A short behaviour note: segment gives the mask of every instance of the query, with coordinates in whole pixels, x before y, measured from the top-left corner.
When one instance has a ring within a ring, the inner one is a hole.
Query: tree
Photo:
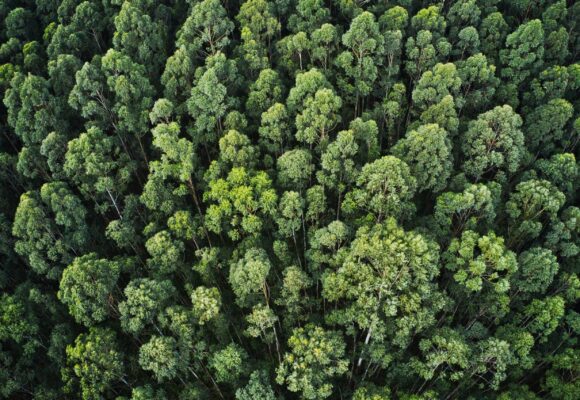
[[[544,180],[528,180],[517,185],[506,205],[506,211],[509,217],[509,239],[511,244],[519,244],[523,241],[538,237],[544,226],[546,220],[553,220],[557,217],[557,213],[563,205],[566,197],[549,182]]]
[[[481,11],[475,0],[461,0],[452,5],[447,13],[447,18],[450,28],[450,32],[449,36],[453,39],[456,39],[461,29],[467,26],[477,26],[480,19]]]
[[[278,232],[283,237],[292,237],[296,248],[298,248],[297,234],[305,224],[304,215],[304,200],[299,193],[292,191],[285,191],[281,197],[279,208],[279,214],[276,220],[279,227]]]
[[[449,95],[453,96],[457,94],[461,85],[461,80],[458,75],[455,65],[451,63],[443,64],[438,63],[434,66],[432,70],[427,71],[423,74],[413,90],[412,95],[414,104],[420,112],[427,110],[431,106],[439,102]]]
[[[90,253],[83,256],[75,258],[71,264],[63,271],[58,297],[68,308],[69,312],[77,322],[89,327],[105,320],[111,311],[116,311],[115,297],[117,288],[117,281],[127,260],[115,260],[99,259],[96,253]]]
[[[336,27],[330,23],[325,23],[317,29],[313,31],[310,38],[311,42],[310,57],[312,62],[315,63],[325,71],[331,67],[331,60],[338,46],[338,35]]]
[[[111,102],[109,90],[104,73],[101,68],[102,56],[96,56],[89,62],[85,62],[81,69],[76,72],[75,77],[75,85],[72,89],[69,94],[68,102],[71,108],[79,112],[82,117],[87,119],[95,125],[105,128],[111,126],[115,121],[115,117],[111,110]]]
[[[409,37],[406,43],[405,47],[407,59],[405,63],[405,69],[408,75],[415,81],[419,79],[424,72],[434,66],[438,61],[442,61],[451,51],[451,45],[444,39],[439,39],[428,30],[421,30],[413,37]]]
[[[304,110],[296,116],[296,139],[307,144],[312,148],[315,144],[320,148],[324,149],[329,139],[329,134],[337,125],[342,120],[338,112],[342,104],[342,100],[331,89],[320,89],[311,97],[304,102]]]
[[[302,71],[306,64],[310,50],[311,44],[305,32],[299,32],[293,35],[290,35],[281,40],[277,43],[277,47],[282,56],[282,61],[287,70],[293,73],[297,72],[298,70]]]
[[[518,257],[519,272],[517,276],[518,281],[517,286],[517,290],[526,293],[543,293],[548,289],[559,269],[559,265],[556,257],[550,250],[540,247],[534,247],[521,253]]]
[[[411,24],[412,28],[416,31],[426,30],[432,32],[437,36],[443,36],[445,30],[447,25],[447,21],[445,20],[444,16],[440,14],[440,9],[437,5],[433,5],[426,8],[421,9],[411,18]]]
[[[144,385],[146,386],[141,386],[133,389],[132,391],[131,400],[154,400],[152,399],[166,400],[167,398],[164,390],[162,389],[156,390],[149,385]]]
[[[561,99],[554,99],[538,107],[529,114],[525,122],[525,127],[527,134],[526,138],[527,146],[530,151],[544,154],[551,154],[555,149],[560,148],[565,134],[564,132],[567,123],[573,115],[573,107],[568,101]]]
[[[354,103],[355,108],[354,112],[355,118],[364,109],[363,105],[358,103],[365,100],[363,99],[370,94],[373,84],[377,77],[378,71],[378,66],[382,64],[382,57],[384,54],[384,40],[380,33],[378,24],[373,14],[369,12],[363,12],[354,18],[351,23],[349,30],[343,35],[342,40],[343,45],[349,49],[338,55],[335,62],[344,72],[348,79],[339,80],[339,86],[345,93],[351,97],[349,103]]]
[[[262,370],[257,370],[252,373],[247,384],[243,387],[237,389],[235,395],[237,400],[251,400],[255,399],[268,400],[275,400],[275,394],[270,385],[268,374]]]
[[[410,169],[412,175],[416,178],[418,191],[430,190],[438,192],[445,188],[446,185],[453,168],[453,164],[451,143],[445,130],[441,128],[436,124],[421,125],[417,130],[409,131],[405,137],[397,142],[397,143],[392,149],[393,154],[406,162]]]
[[[296,12],[289,17],[288,21],[288,25],[294,33],[302,31],[307,33],[311,33],[315,30],[330,20],[330,10],[324,6],[324,3],[320,0],[298,0],[296,7]]]
[[[348,362],[344,359],[345,345],[341,336],[336,331],[326,331],[322,328],[311,323],[302,328],[293,329],[292,335],[288,340],[289,351],[284,356],[284,360],[277,369],[276,383],[285,384],[291,392],[301,392],[301,396],[306,399],[325,399],[331,395],[333,387],[329,380],[346,372],[348,367]]]
[[[3,101],[8,113],[7,122],[13,128],[14,132],[22,142],[23,146],[20,152],[17,167],[20,173],[29,178],[35,178],[42,174],[45,179],[49,178],[44,158],[39,154],[41,145],[47,134],[53,130],[65,131],[67,125],[58,120],[59,111],[59,105],[49,91],[49,82],[44,78],[30,74],[26,77],[20,73],[15,73],[10,83],[10,87],[7,91]]]
[[[243,374],[245,361],[248,357],[245,351],[239,346],[235,344],[230,344],[221,350],[214,352],[209,362],[210,367],[215,373],[215,378],[217,382],[224,382],[234,384],[240,377]]]
[[[549,232],[546,235],[546,246],[553,250],[557,254],[564,258],[576,256],[580,251],[580,246],[577,245],[578,235],[580,232],[580,209],[576,207],[567,207],[561,214],[560,220],[551,221]]]
[[[445,262],[445,268],[454,272],[453,279],[466,290],[473,292],[479,292],[483,290],[492,290],[498,294],[506,293],[510,287],[510,278],[518,268],[515,254],[505,248],[503,237],[499,237],[491,231],[485,237],[469,230],[462,233],[461,238],[453,239],[443,258]]]
[[[187,101],[194,85],[194,81],[195,65],[185,46],[181,46],[175,50],[172,56],[167,59],[163,72],[160,79],[164,89],[164,96],[169,100],[175,104],[177,115],[183,115],[187,113]]]
[[[248,337],[259,338],[268,345],[268,352],[271,352],[271,343],[276,342],[276,348],[279,361],[281,360],[279,349],[280,345],[277,336],[276,325],[279,321],[278,317],[277,317],[269,306],[258,303],[252,308],[252,312],[246,316],[247,326],[246,330],[244,332]]]
[[[513,277],[518,268],[516,254],[506,248],[504,239],[491,231],[484,236],[472,231],[465,231],[460,237],[452,240],[447,250],[442,257],[446,269],[452,273],[453,283],[451,287],[451,291],[458,302],[457,309],[463,304],[461,315],[467,329],[471,329],[478,323],[498,324],[501,318],[509,312],[510,302],[510,289]]]
[[[123,2],[120,11],[114,19],[115,29],[115,34],[113,37],[113,44],[116,49],[128,56],[135,62],[144,66],[148,69],[150,76],[154,76],[158,73],[163,61],[166,57],[165,37],[167,36],[166,25],[161,21],[157,21],[149,15],[152,11],[154,2],[141,1],[143,2]]]
[[[302,191],[308,184],[311,178],[314,167],[312,164],[312,155],[306,150],[296,149],[285,152],[277,160],[278,179],[281,186]]]
[[[117,120],[112,124],[115,130],[120,130],[119,135],[134,135],[137,139],[144,162],[148,162],[142,139],[148,127],[148,113],[153,103],[154,89],[146,75],[144,67],[122,53],[111,49],[103,57],[101,61],[101,67],[105,76],[110,92],[115,95],[111,109]],[[149,62],[146,66],[152,66]]]
[[[274,16],[272,4],[265,0],[247,0],[240,6],[239,13],[236,17],[241,26],[241,37],[243,42],[241,49],[243,56],[251,71],[257,71],[266,68],[269,64],[269,59],[271,56],[271,45],[272,39],[281,31],[281,24]]]
[[[188,17],[177,34],[178,37],[176,42],[177,46],[183,46],[187,49],[187,53],[192,57],[198,53],[203,56],[210,54],[213,55],[222,50],[231,42],[229,37],[234,28],[233,22],[228,18],[227,13],[219,0],[205,0],[194,4]]]
[[[192,309],[194,316],[200,325],[202,325],[216,318],[219,314],[222,303],[221,295],[218,289],[214,287],[208,288],[203,286],[199,286],[191,294]]]
[[[86,210],[79,199],[75,196],[65,184],[57,181],[43,185],[40,192],[27,192],[22,195],[15,213],[12,233],[17,239],[14,246],[16,252],[26,258],[33,271],[54,280],[59,280],[63,269],[75,256],[83,250],[88,242],[89,234],[86,224]]]
[[[192,136],[195,144],[202,143],[215,143],[223,130],[223,120],[228,110],[228,102],[226,101],[227,89],[219,80],[215,70],[210,67],[199,79],[196,84],[192,89],[191,96],[187,101],[187,107],[190,115],[196,118],[194,125],[195,129]]]
[[[356,187],[346,194],[342,209],[348,214],[359,210],[371,213],[377,221],[381,221],[389,216],[404,217],[414,210],[414,206],[411,201],[416,191],[416,180],[411,174],[410,169],[406,163],[393,156],[386,156],[364,166],[356,182]]]
[[[37,26],[34,20],[34,15],[32,11],[20,7],[16,7],[9,12],[5,17],[5,35],[10,38],[27,39],[34,37]]]
[[[351,333],[359,337],[364,337],[364,343],[357,352],[357,365],[359,368],[366,359],[368,367],[384,368],[392,361],[391,348],[407,348],[412,336],[435,323],[435,314],[442,305],[432,280],[439,274],[437,244],[414,232],[407,232],[400,228],[392,217],[379,224],[359,228],[342,261],[335,269],[331,269],[322,276],[323,296],[327,301],[337,304],[327,317],[329,322],[347,326],[354,325],[365,334]],[[397,257],[384,257],[383,254],[397,254]]]
[[[140,334],[145,326],[153,322],[153,325],[157,314],[164,308],[170,298],[174,295],[175,289],[169,280],[158,281],[147,278],[139,278],[131,281],[124,290],[126,300],[118,304],[118,308],[120,315],[121,325],[124,331],[134,335]]]
[[[331,88],[330,84],[324,74],[316,68],[313,68],[308,71],[296,74],[295,86],[290,89],[286,102],[286,106],[291,116],[294,116],[303,111],[308,100],[312,103],[315,93],[322,89],[329,89]],[[327,96],[331,93],[325,92]]]
[[[259,154],[257,150],[251,143],[251,140],[246,135],[242,134],[235,130],[230,130],[219,139],[219,147],[220,153],[218,161],[222,169],[227,169],[233,167],[245,167],[252,170],[256,162],[256,156]]]
[[[461,81],[460,96],[462,101],[459,108],[461,113],[465,112],[469,115],[479,110],[487,108],[493,98],[499,84],[499,79],[495,76],[496,66],[489,63],[488,59],[485,55],[478,53],[468,58],[464,61],[458,62],[457,73]]]
[[[491,227],[496,215],[496,201],[494,192],[498,185],[470,184],[461,192],[446,192],[438,196],[436,202],[433,216],[436,223],[442,231],[444,237],[450,234],[455,238],[465,230],[479,231],[487,227]]]
[[[307,296],[304,295],[313,283],[311,277],[303,270],[296,266],[290,266],[283,271],[283,283],[280,295],[276,302],[279,305],[284,307],[286,311],[285,317],[285,321],[292,322],[295,320],[304,320],[304,314],[307,308],[311,303]]]
[[[271,107],[280,102],[282,98],[283,88],[281,80],[278,73],[274,70],[270,69],[265,69],[260,72],[257,80],[250,85],[250,91],[246,104],[247,113],[255,117],[259,117]]]
[[[75,139],[71,140],[68,145],[63,169],[68,178],[77,185],[87,200],[95,201],[98,212],[105,213],[111,206],[119,218],[122,219],[122,212],[118,197],[125,192],[132,179],[132,175],[136,167],[127,154],[122,152],[115,138],[105,135],[103,131],[96,127],[92,127]]]
[[[262,113],[261,118],[261,124],[258,131],[260,136],[260,144],[269,152],[277,155],[281,154],[286,144],[290,138],[290,128],[288,112],[285,106],[280,103],[276,103],[269,108],[269,109]]]
[[[67,101],[67,97],[75,84],[75,73],[82,68],[82,64],[81,60],[73,55],[67,54],[60,54],[56,59],[49,61],[47,65],[48,71],[50,77],[49,81],[53,89],[58,96],[64,98],[65,104]]]
[[[576,159],[574,155],[570,153],[558,153],[550,157],[550,159],[540,159],[535,164],[540,176],[554,184],[556,187],[570,198],[574,191],[574,186],[579,174],[578,167],[576,163]]]
[[[499,54],[505,42],[505,38],[507,37],[509,27],[503,16],[500,12],[493,12],[488,15],[482,20],[480,28],[481,47],[483,52],[493,63],[498,64],[499,60]]]
[[[139,364],[143,369],[152,373],[157,381],[161,382],[175,378],[178,374],[183,365],[184,360],[179,357],[176,340],[170,336],[152,336],[150,340],[139,348]]]
[[[66,13],[65,9],[69,8],[67,17],[60,18],[59,24],[52,23],[45,28],[44,38],[48,43],[46,49],[47,54],[52,61],[62,54],[70,54],[85,60],[90,59],[95,53],[102,52],[105,45],[105,37],[109,35],[112,23],[112,16],[110,10],[106,9],[103,4],[86,1],[75,3],[64,3],[61,8],[62,14]],[[54,30],[52,32],[48,31],[50,27]]]
[[[210,203],[206,211],[206,225],[208,230],[217,233],[225,232],[233,240],[237,240],[243,236],[258,235],[264,226],[264,218],[273,215],[277,202],[277,196],[267,175],[261,171],[249,174],[242,166],[231,169],[226,179],[220,179],[210,182],[208,190],[204,194],[204,201]],[[210,204],[214,201],[218,204]]]
[[[353,394],[353,400],[391,400],[391,392],[389,388],[385,387],[379,387],[372,384],[366,384],[366,385],[358,387]]]
[[[122,354],[119,350],[115,332],[111,329],[99,327],[91,327],[88,333],[79,334],[74,343],[66,347],[66,356],[70,371],[70,376],[67,372],[67,378],[72,381],[78,379],[80,385],[83,400],[100,399],[104,395],[112,390],[116,382],[125,380],[123,376],[125,368]]]
[[[510,94],[516,91],[518,86],[528,78],[531,74],[536,72],[543,65],[544,51],[544,31],[540,20],[535,19],[519,26],[517,30],[506,37],[506,48],[500,51],[500,60],[503,67],[501,73],[504,78],[510,80],[510,84],[505,88],[505,92]]]
[[[411,368],[422,378],[427,381],[432,379],[437,375],[437,379],[446,378],[452,381],[460,381],[463,377],[470,363],[471,349],[465,338],[456,331],[448,329],[444,329],[436,332],[428,338],[421,340],[419,344],[423,359],[412,358],[411,363]]]
[[[147,240],[145,244],[147,251],[152,257],[147,260],[147,264],[151,270],[160,275],[165,275],[170,274],[178,270],[183,258],[184,248],[183,242],[174,239],[166,229],[157,233]]]
[[[549,392],[552,397],[559,399],[567,399],[574,398],[580,391],[577,380],[568,381],[567,376],[574,374],[579,370],[577,349],[567,348],[561,353],[554,355],[549,358],[551,365],[550,369],[546,373],[543,385]]]
[[[385,36],[385,53],[387,60],[385,67],[389,78],[397,76],[400,71],[401,58],[403,47],[403,33],[408,24],[408,13],[406,9],[400,6],[395,6],[388,9],[379,19],[379,24]]]
[[[246,251],[243,258],[232,264],[230,267],[229,281],[236,296],[236,300],[241,306],[248,305],[254,302],[258,296],[264,298],[266,304],[269,303],[270,294],[267,282],[267,277],[272,267],[267,254],[262,248],[253,248]]]
[[[552,334],[557,329],[564,314],[565,300],[560,296],[548,296],[544,299],[533,299],[524,309],[520,324],[530,331],[535,337],[540,339],[540,342],[545,342],[548,336]]]
[[[522,124],[522,119],[510,106],[504,105],[493,109],[478,116],[477,120],[471,121],[465,134],[462,149],[466,159],[463,165],[463,170],[477,181],[486,177],[495,177],[501,180],[507,175],[512,174],[519,168],[525,154],[524,138],[520,128]]]
[[[321,160],[321,168],[317,173],[317,180],[324,186],[336,192],[338,196],[337,210],[341,209],[341,200],[343,195],[355,182],[359,172],[353,158],[357,155],[359,147],[355,139],[355,133],[351,130],[339,132],[335,141],[330,144],[322,155]]]
[[[458,41],[455,50],[451,53],[457,56],[462,60],[467,56],[473,55],[479,52],[480,45],[480,41],[478,33],[476,28],[472,26],[461,29],[458,35]]]
[[[516,360],[508,342],[492,337],[481,342],[477,347],[477,353],[472,361],[471,376],[477,375],[482,376],[482,374],[489,374],[490,379],[483,382],[487,387],[496,390],[501,382],[505,380],[507,376],[506,372],[511,365],[515,364]]]
[[[407,103],[406,96],[406,89],[404,84],[400,83],[395,83],[382,100],[373,111],[374,118],[377,122],[381,132],[380,139],[380,148],[394,144],[398,140],[401,127],[405,116],[403,111]]]

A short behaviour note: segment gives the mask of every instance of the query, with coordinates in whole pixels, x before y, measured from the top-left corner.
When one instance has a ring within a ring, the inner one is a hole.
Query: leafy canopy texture
[[[0,12],[0,399],[53,400],[462,400],[580,400],[580,190],[580,2],[560,0],[380,0],[2,0]]]

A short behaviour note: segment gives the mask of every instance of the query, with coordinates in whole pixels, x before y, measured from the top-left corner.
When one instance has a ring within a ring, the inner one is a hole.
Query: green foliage
[[[86,333],[81,334],[75,339],[74,344],[66,346],[66,357],[70,370],[64,375],[73,382],[78,379],[80,385],[83,400],[99,399],[111,390],[113,385],[123,378],[124,367],[123,357],[118,345],[115,332],[107,328],[93,327]]]
[[[230,41],[229,36],[233,30],[234,26],[233,22],[228,17],[226,11],[218,0],[205,0],[194,4],[188,17],[178,32],[177,46],[184,46],[187,50],[188,54],[192,56],[197,52],[201,54],[215,54],[223,49]]]
[[[518,258],[519,269],[518,290],[525,293],[544,293],[552,282],[559,269],[559,265],[556,257],[550,250],[540,247],[535,247],[521,253]]]
[[[505,248],[504,240],[491,232],[485,236],[481,236],[472,231],[465,231],[459,239],[453,239],[443,258],[445,262],[445,267],[454,273],[453,277],[456,282],[468,291],[479,292],[486,288],[499,294],[507,292],[510,287],[510,277],[518,268],[515,254]]]
[[[54,280],[58,280],[64,266],[71,262],[76,254],[84,249],[88,241],[88,230],[86,219],[86,210],[78,197],[62,182],[56,181],[42,185],[40,192],[28,192],[23,194],[16,209],[12,228],[12,232],[16,239],[14,250],[19,254],[26,258],[31,268],[37,273]]]
[[[106,259],[99,259],[96,253],[91,253],[75,258],[72,263],[63,271],[58,297],[68,308],[70,313],[76,321],[87,326],[91,326],[106,319],[114,303],[113,292],[116,287],[122,265],[120,261],[110,261]]]
[[[463,168],[466,173],[477,180],[487,177],[497,177],[500,181],[506,175],[514,173],[520,165],[525,155],[524,137],[520,129],[522,122],[521,117],[508,105],[495,107],[495,108],[478,116],[477,120],[471,121],[462,141],[462,149],[466,159]]]
[[[235,263],[231,265],[229,279],[232,289],[236,295],[237,301],[240,305],[248,304],[253,296],[251,295],[263,294],[266,302],[269,302],[269,297],[266,279],[271,268],[271,264],[265,251],[259,248],[252,248],[245,252],[244,257]]]
[[[209,366],[215,372],[215,378],[217,382],[235,383],[244,371],[244,363],[247,355],[242,348],[235,344],[231,344],[219,351],[214,352],[209,362]]]
[[[312,154],[306,150],[297,149],[288,151],[278,157],[277,162],[278,181],[281,186],[293,189],[302,190],[308,183],[311,177],[314,167],[312,164]]]
[[[177,345],[176,341],[173,337],[165,336],[152,336],[150,340],[139,348],[139,364],[145,371],[150,371],[158,382],[161,382],[175,378],[177,376],[180,364],[179,355],[177,351]]]
[[[356,182],[356,188],[347,193],[342,207],[345,212],[350,213],[358,211],[365,211],[370,213],[379,221],[389,216],[399,217],[409,215],[414,209],[414,205],[410,202],[416,190],[416,180],[411,174],[409,166],[403,161],[393,156],[385,156],[364,166]]]
[[[192,311],[199,324],[202,325],[214,319],[218,316],[222,302],[220,294],[218,289],[214,287],[210,288],[200,286],[195,289],[191,295]]]
[[[236,240],[243,236],[258,235],[264,226],[263,218],[270,216],[274,213],[277,200],[276,192],[271,188],[271,182],[267,175],[261,171],[252,174],[242,167],[236,167],[231,170],[226,179],[219,179],[210,183],[208,191],[204,193],[204,200],[208,201],[217,202],[217,204],[209,204],[206,215],[206,223],[209,230],[217,233],[226,232],[231,239]]]
[[[510,227],[510,241],[518,243],[520,240],[536,238],[540,233],[543,227],[543,221],[556,219],[557,213],[563,205],[566,197],[549,182],[544,180],[530,180],[518,184],[515,189],[510,195],[510,199],[506,204],[506,210],[509,217]]]
[[[452,152],[451,143],[445,130],[441,128],[436,124],[421,125],[416,131],[412,130],[392,148],[393,154],[407,163],[411,171],[412,175],[416,178],[418,191],[431,190],[434,192],[438,192],[445,188],[452,169]]]
[[[491,226],[495,218],[495,207],[492,189],[494,188],[492,185],[488,186],[481,184],[471,184],[460,193],[448,192],[441,194],[437,199],[433,216],[435,221],[443,231],[444,234],[450,234],[455,237],[465,230],[477,230],[487,226]]]
[[[126,300],[122,302],[118,305],[122,327],[124,331],[136,335],[140,333],[147,324],[151,323],[173,294],[175,289],[170,281],[157,281],[146,278],[132,280],[124,290]]]
[[[342,263],[336,271],[326,273],[323,277],[323,295],[329,302],[340,302],[341,306],[329,313],[329,320],[338,323],[348,325],[356,323],[359,328],[367,331],[366,345],[375,331],[379,347],[384,347],[384,341],[388,338],[392,340],[392,344],[403,348],[408,345],[408,335],[434,323],[433,310],[424,308],[436,294],[432,281],[439,273],[437,244],[414,232],[407,232],[398,226],[394,219],[390,218],[382,223],[370,227],[363,227],[358,230]],[[378,349],[371,349],[370,352],[374,362],[388,362],[388,357]],[[383,257],[383,254],[392,254],[392,257]]]
[[[377,400],[580,399],[578,374],[580,215],[578,204],[580,124],[578,93],[580,86],[580,2],[557,0],[370,1],[366,0],[184,0],[3,0],[0,4],[0,399],[226,400],[331,399]]]
[[[291,351],[284,355],[284,359],[277,370],[277,380],[279,384],[286,383],[290,392],[301,392],[302,397],[306,399],[325,399],[331,395],[333,387],[329,380],[336,376],[344,374],[347,370],[347,362],[344,358],[344,343],[340,335],[333,331],[326,331],[320,327],[310,324],[302,328],[296,328],[288,340],[288,345]]]
[[[275,400],[276,398],[274,393],[269,383],[269,376],[263,371],[254,371],[250,376],[249,382],[243,387],[237,389],[235,395],[237,400],[252,400],[256,399],[269,400]]]

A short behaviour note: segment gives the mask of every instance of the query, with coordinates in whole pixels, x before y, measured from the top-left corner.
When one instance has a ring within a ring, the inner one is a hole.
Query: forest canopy
[[[580,121],[580,2],[560,0],[375,0],[0,0],[0,399],[165,400],[343,400],[580,399],[580,207],[578,202]]]

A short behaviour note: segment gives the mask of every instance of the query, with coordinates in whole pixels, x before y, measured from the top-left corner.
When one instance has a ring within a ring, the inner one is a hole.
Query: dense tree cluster
[[[349,399],[360,400],[547,399],[580,399],[580,314],[580,209],[578,204],[580,121],[580,2],[560,0],[376,0],[1,0],[0,9],[0,399],[204,400]]]

